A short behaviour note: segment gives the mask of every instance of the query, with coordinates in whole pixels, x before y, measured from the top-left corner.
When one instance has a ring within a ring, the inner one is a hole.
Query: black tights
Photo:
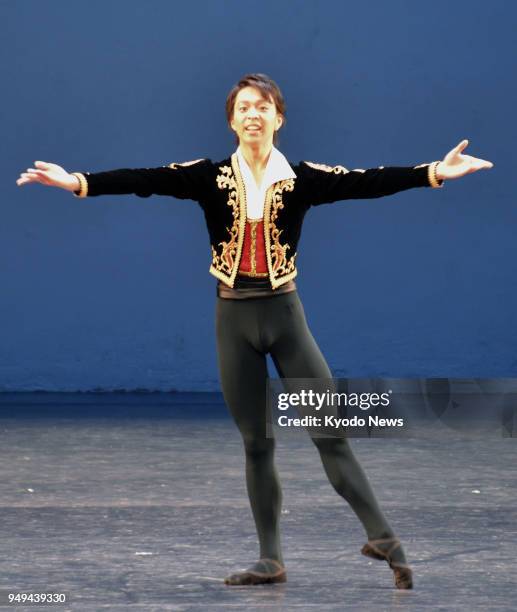
[[[216,326],[220,375],[225,401],[242,435],[246,458],[246,480],[248,493],[260,543],[260,558],[275,559],[283,563],[279,529],[282,495],[277,471],[274,464],[275,439],[266,437],[266,383],[267,375],[266,354],[270,353],[281,378],[314,378],[329,379],[333,376],[307,325],[302,304],[295,290],[278,296],[237,300],[217,298],[216,311]],[[391,537],[393,532],[379,507],[366,476],[354,455],[347,440],[343,438],[313,438],[329,480],[334,488],[350,505],[365,528],[368,539]]]

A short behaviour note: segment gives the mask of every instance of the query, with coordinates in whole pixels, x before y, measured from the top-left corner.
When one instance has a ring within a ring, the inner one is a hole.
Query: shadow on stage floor
[[[277,464],[283,486],[282,537],[289,582],[281,585],[240,588],[224,586],[222,578],[234,570],[245,567],[257,558],[256,536],[246,494],[240,437],[219,396],[202,394],[116,394],[112,395],[4,394],[0,402],[1,538],[2,548],[0,590],[5,600],[7,591],[67,593],[70,603],[41,609],[70,610],[247,610],[514,610],[517,593],[514,562],[517,533],[516,490],[517,480],[515,439],[499,435],[463,436],[460,431],[424,428],[408,439],[351,439],[351,443],[373,485],[381,505],[404,544],[415,575],[415,591],[395,591],[387,564],[362,557],[359,551],[365,540],[360,523],[326,480],[316,449],[305,435],[282,436],[277,445]]]

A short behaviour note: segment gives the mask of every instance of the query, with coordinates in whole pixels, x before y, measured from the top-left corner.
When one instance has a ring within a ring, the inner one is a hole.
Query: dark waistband
[[[260,278],[241,276],[238,275],[233,289],[220,281],[217,283],[217,297],[224,299],[239,299],[262,298],[280,295],[286,293],[291,292],[296,290],[296,286],[295,281],[291,280],[276,289],[272,289],[269,278]]]

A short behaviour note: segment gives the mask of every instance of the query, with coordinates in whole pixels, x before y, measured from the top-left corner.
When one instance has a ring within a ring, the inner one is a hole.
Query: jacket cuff
[[[425,168],[426,176],[426,186],[434,188],[439,188],[443,187],[444,179],[437,179],[436,174],[436,169],[440,161],[436,161],[431,163],[425,163],[414,167],[413,169],[421,169]]]
[[[74,191],[73,193],[75,197],[83,198],[87,197],[88,193],[88,183],[85,175],[81,173],[77,172],[71,172],[72,175],[77,177],[79,181],[80,185],[80,189],[78,191]]]
[[[436,161],[429,164],[428,169],[428,177],[429,183],[432,188],[439,188],[443,187],[443,179],[438,179],[436,175],[436,171],[438,164],[439,166],[440,161]]]

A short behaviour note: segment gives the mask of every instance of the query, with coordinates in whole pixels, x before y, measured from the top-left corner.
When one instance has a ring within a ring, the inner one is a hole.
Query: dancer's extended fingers
[[[460,153],[465,149],[469,142],[467,138],[463,140],[452,150],[456,153]]]
[[[38,171],[29,172],[29,168],[28,171],[23,173],[21,173],[21,177],[25,179],[29,182],[42,182],[48,179],[46,178],[45,173],[46,172]]]
[[[477,159],[477,161],[479,165],[478,167],[483,168],[488,168],[486,169],[492,168],[494,164],[491,162],[487,160],[481,159]]]
[[[35,182],[31,175],[30,175],[26,173],[22,173],[19,178],[16,182],[18,186],[28,183]]]
[[[465,161],[467,161],[470,165],[470,166],[476,169],[488,168],[492,168],[493,167],[493,163],[488,160],[483,160],[485,159],[478,158],[471,156],[466,155],[465,157],[464,155]]]
[[[40,169],[47,170],[51,168],[52,164],[42,161],[35,161],[34,163],[36,167]]]
[[[494,166],[490,162],[486,162],[482,160],[476,160],[478,161],[474,162],[473,167],[476,170],[485,169],[489,169],[493,167]]]
[[[27,171],[21,175],[27,177],[32,182],[38,182],[42,183],[49,179],[47,177],[45,172],[43,171],[31,169],[27,169]]]
[[[466,173],[472,173],[484,169],[489,169],[493,167],[493,165],[490,161],[474,158],[470,158]]]

